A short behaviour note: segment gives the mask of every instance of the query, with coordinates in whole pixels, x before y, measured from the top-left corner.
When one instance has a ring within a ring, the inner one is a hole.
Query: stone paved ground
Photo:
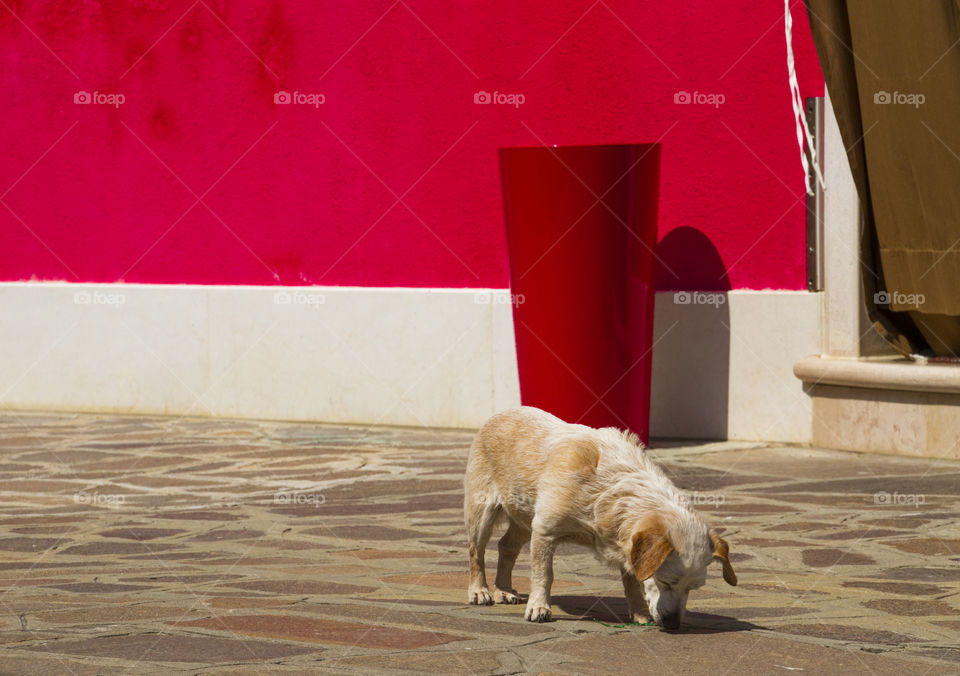
[[[616,575],[579,550],[563,551],[556,562],[555,621],[541,626],[523,622],[523,606],[471,607],[465,604],[466,560],[461,519],[461,477],[471,434],[465,431],[352,427],[191,419],[5,413],[0,425],[0,673],[88,674],[193,673],[585,673],[774,674],[793,673],[943,674],[960,672],[960,464],[946,461],[903,459],[777,446],[730,444],[662,446],[654,453],[729,539],[741,584],[731,589],[712,571],[707,586],[691,594],[687,624],[679,633],[619,624],[625,609]],[[518,586],[525,591],[526,554],[521,554]]]

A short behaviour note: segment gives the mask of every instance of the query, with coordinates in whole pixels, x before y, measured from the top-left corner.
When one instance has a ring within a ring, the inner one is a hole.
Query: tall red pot
[[[650,387],[660,152],[659,143],[585,146],[501,148],[500,155],[514,305],[514,319],[522,403],[546,410],[565,420],[597,427],[612,426],[629,428],[647,442],[649,434]]]

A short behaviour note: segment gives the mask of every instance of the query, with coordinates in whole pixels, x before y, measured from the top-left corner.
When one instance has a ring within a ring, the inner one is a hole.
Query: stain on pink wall
[[[0,279],[223,284],[306,284],[463,287],[508,285],[508,269],[496,148],[509,145],[663,142],[660,237],[679,227],[698,229],[714,244],[730,277],[716,288],[804,288],[804,187],[787,85],[781,3],[720,1],[673,3],[626,0],[457,3],[430,0],[243,2],[227,0],[9,0],[0,11],[0,82],[5,99],[0,116]],[[794,3],[796,61],[803,95],[822,95],[823,85],[801,1]],[[481,91],[523,95],[523,104],[474,104],[474,94]],[[693,255],[670,262],[678,281],[696,274],[701,262]],[[724,97],[722,104],[675,104],[680,91]],[[304,103],[275,104],[277,91],[297,92]],[[74,103],[79,91],[97,93],[100,102]]]

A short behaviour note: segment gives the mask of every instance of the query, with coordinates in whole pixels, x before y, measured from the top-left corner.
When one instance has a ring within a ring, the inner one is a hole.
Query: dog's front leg
[[[623,571],[622,574],[622,580],[625,594],[628,604],[628,610],[630,617],[629,621],[643,624],[651,622],[651,619],[643,589],[643,584],[637,580],[636,575],[632,572]]]
[[[525,612],[525,619],[534,622],[545,622],[551,620],[550,597],[550,591],[553,579],[552,561],[555,545],[554,539],[539,532],[534,528],[531,539],[531,589]]]

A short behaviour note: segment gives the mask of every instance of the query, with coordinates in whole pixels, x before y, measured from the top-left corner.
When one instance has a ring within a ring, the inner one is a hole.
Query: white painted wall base
[[[793,364],[801,358],[820,353],[821,334],[820,323],[822,294],[803,291],[735,291],[714,294],[713,304],[707,295],[681,297],[690,303],[676,303],[673,292],[658,292],[655,309],[655,341],[652,384],[651,435],[657,437],[781,441],[808,443],[812,437],[812,403],[793,374]]]
[[[81,285],[54,283],[0,283],[0,405],[9,408],[201,415],[378,424],[477,427],[496,410],[520,403],[509,294],[505,290],[320,287],[258,287],[167,285]]]
[[[197,415],[373,424],[479,427],[492,413],[520,403],[510,295],[507,290],[324,287],[255,287],[168,285],[78,285],[58,283],[0,283],[0,406],[8,408]],[[657,293],[653,379],[652,432],[654,436],[809,441],[811,433],[810,402],[791,370],[796,360],[819,352],[819,295],[805,292],[739,291],[723,295],[723,305],[674,304],[672,293]]]

